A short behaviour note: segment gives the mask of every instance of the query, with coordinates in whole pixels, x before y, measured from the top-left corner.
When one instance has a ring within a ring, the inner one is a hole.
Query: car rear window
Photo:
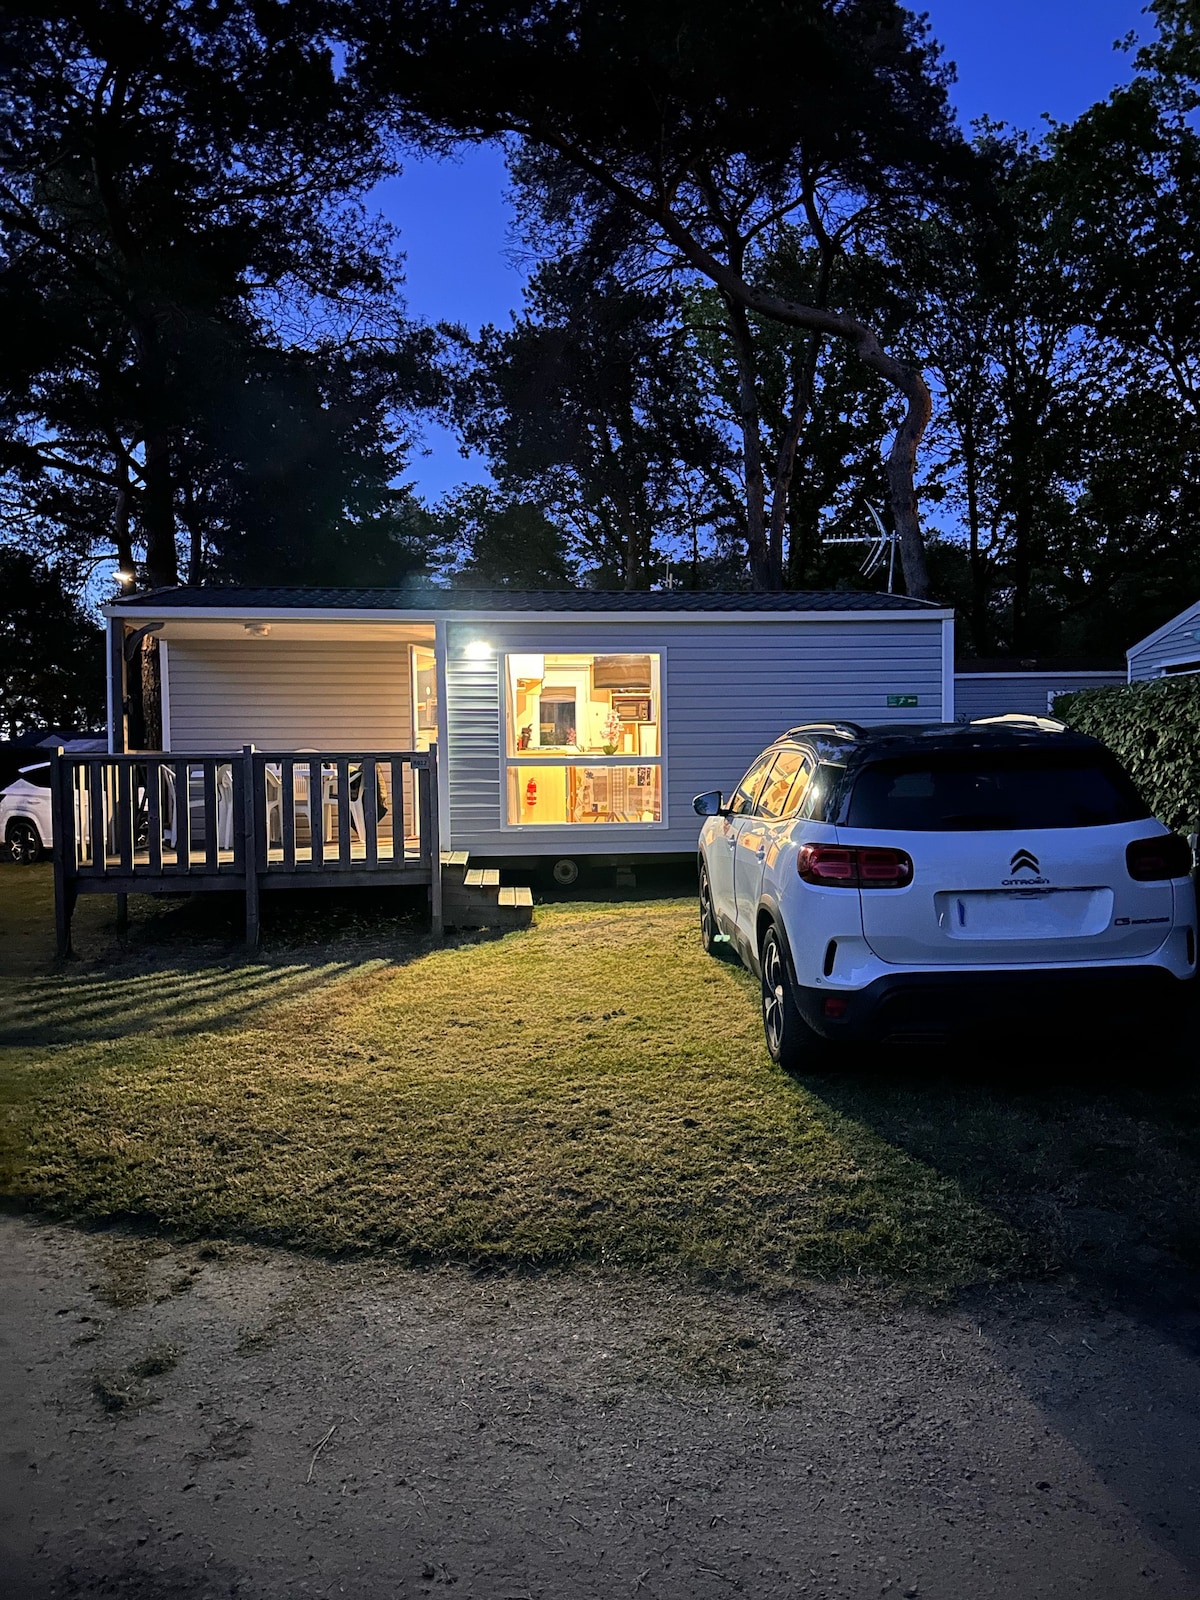
[[[864,768],[855,781],[846,818],[850,827],[919,831],[971,831],[1102,826],[1142,819],[1152,815],[1130,780],[1115,762],[1088,752],[975,751],[925,755],[880,761]]]

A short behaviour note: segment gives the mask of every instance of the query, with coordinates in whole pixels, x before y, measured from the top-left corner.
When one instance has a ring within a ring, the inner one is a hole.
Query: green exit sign
[[[899,708],[916,707],[919,703],[919,697],[915,694],[888,694],[887,699],[887,707],[892,708]]]

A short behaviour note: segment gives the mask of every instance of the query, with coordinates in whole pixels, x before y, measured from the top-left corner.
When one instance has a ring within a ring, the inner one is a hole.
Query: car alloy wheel
[[[832,1063],[832,1048],[829,1041],[816,1032],[805,1020],[797,1004],[786,946],[781,931],[773,924],[765,932],[760,955],[763,1024],[768,1053],[776,1063],[788,1072],[818,1070]]]
[[[42,853],[42,843],[36,827],[30,822],[20,819],[11,821],[6,831],[6,842],[10,858],[14,863],[22,865],[33,864],[40,860]]]
[[[732,945],[721,934],[715,911],[707,869],[702,865],[699,871],[699,904],[701,940],[704,951],[711,956],[721,959],[731,959],[733,955]]]
[[[764,1029],[769,1052],[774,1060],[779,1061],[783,1046],[786,1007],[789,999],[786,988],[787,974],[781,946],[777,935],[772,931],[767,934],[762,953],[762,1001]]]

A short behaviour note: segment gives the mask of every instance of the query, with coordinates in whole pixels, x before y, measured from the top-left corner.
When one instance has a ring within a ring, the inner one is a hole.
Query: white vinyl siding
[[[1129,681],[1153,680],[1165,675],[1164,668],[1200,660],[1200,605],[1193,605],[1175,619],[1171,625],[1161,630],[1161,637],[1151,636],[1133,647],[1128,651]]]
[[[1013,673],[955,674],[955,708],[958,721],[971,721],[977,718],[1010,714],[1047,715],[1050,694],[1071,693],[1085,689],[1125,684],[1125,675],[1120,672],[1043,673],[1018,671]]]
[[[501,710],[500,659],[495,653],[481,660],[463,655],[465,642],[482,634],[490,640],[491,630],[447,627],[446,697],[449,747],[448,788],[453,848],[469,848],[468,841],[497,832],[500,828],[501,764]]]
[[[886,621],[776,621],[758,616],[736,621],[714,617],[666,624],[652,615],[635,623],[607,623],[592,617],[562,617],[552,623],[524,623],[508,618],[446,623],[449,784],[452,846],[482,854],[675,852],[694,850],[699,824],[691,809],[692,796],[715,787],[730,793],[755,756],[790,726],[806,721],[842,719],[865,723],[942,720],[942,619],[890,615]],[[502,827],[501,658],[510,652],[656,653],[661,656],[665,826],[595,825],[585,832],[577,826],[516,831]],[[888,695],[916,695],[916,707],[888,707]],[[467,655],[466,646],[475,641],[490,645],[490,656]]]
[[[287,751],[308,748],[331,752],[406,751],[412,748],[411,676],[408,644],[392,641],[293,641],[268,638],[239,640],[173,640],[169,645],[169,719],[171,748],[177,752],[212,753],[236,750],[249,743],[265,750]]]

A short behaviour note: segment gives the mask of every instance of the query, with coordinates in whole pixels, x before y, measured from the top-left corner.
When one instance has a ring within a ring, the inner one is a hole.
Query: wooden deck
[[[433,927],[439,935],[443,927],[436,752],[261,752],[247,746],[239,756],[144,753],[99,756],[56,753],[51,762],[57,929],[60,955],[69,951],[72,912],[79,894],[113,893],[122,909],[129,893],[169,894],[233,890],[245,894],[247,943],[259,941],[259,897],[264,890],[427,884]]]

